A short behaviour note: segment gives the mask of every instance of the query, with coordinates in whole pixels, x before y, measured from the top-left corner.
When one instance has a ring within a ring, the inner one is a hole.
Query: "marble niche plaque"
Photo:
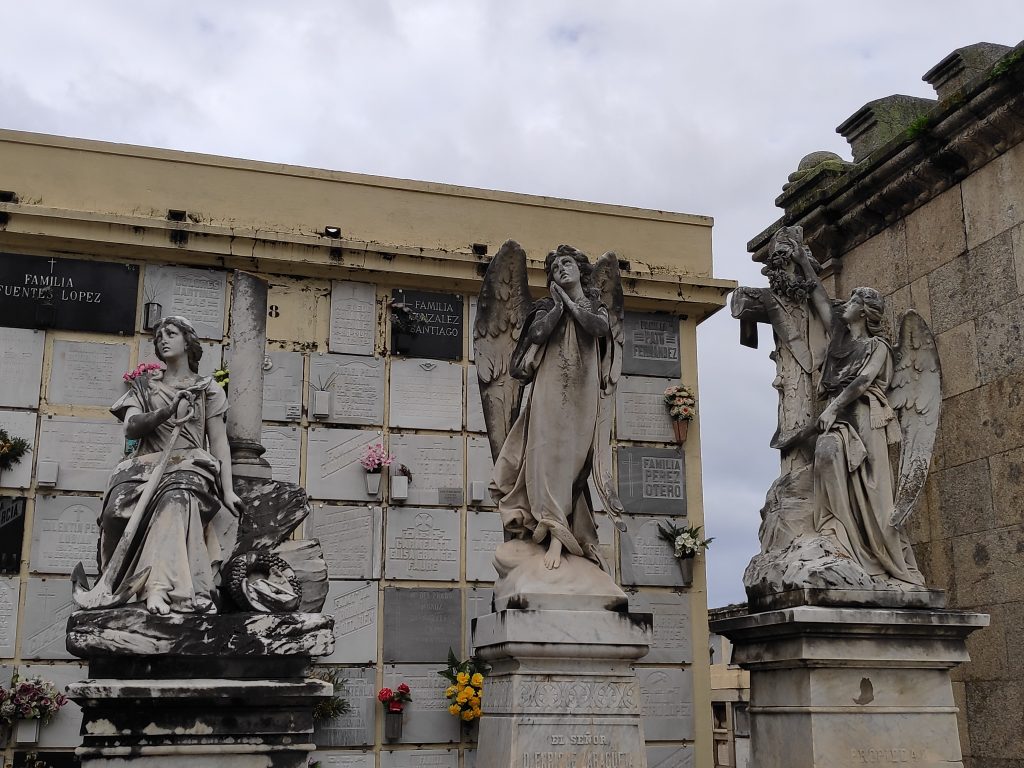
[[[381,440],[379,434],[373,431],[313,427],[308,430],[307,441],[306,486],[309,495],[314,499],[369,501],[366,489],[365,471],[358,462],[368,446]]]
[[[470,436],[467,441],[468,486],[468,503],[473,506],[488,507],[492,508],[496,505],[488,489],[492,477],[494,465],[491,455],[489,442],[486,437]]]
[[[386,511],[385,558],[384,578],[393,579],[455,581],[459,580],[460,546],[460,514],[457,510],[390,507]]]
[[[41,420],[37,463],[54,462],[59,466],[55,488],[63,490],[92,491],[104,491],[111,472],[124,457],[124,441],[123,426],[112,418],[108,420],[88,420],[65,416],[52,416]]]
[[[484,419],[478,374],[476,365],[470,365],[467,369],[466,383],[467,419],[466,417],[467,430],[471,432],[486,433],[486,424]]]
[[[20,579],[15,575],[14,577],[0,577],[0,658],[13,658],[17,633],[20,595]]]
[[[0,406],[18,408],[36,408],[39,403],[39,394],[45,336],[45,332],[31,329],[0,327]]]
[[[210,339],[221,339],[224,334],[224,320],[226,297],[226,273],[222,271],[171,266],[146,267],[143,292],[145,302],[156,302],[162,306],[161,316],[180,315],[189,319],[200,337]]]
[[[626,312],[624,319],[624,355],[622,373],[627,374],[635,374],[668,377],[678,379],[681,374],[679,346],[679,321],[676,316],[664,313],[646,313]]]
[[[352,355],[326,354],[314,354],[311,358],[311,370],[310,377],[311,393],[316,390],[329,392],[330,412],[326,417],[316,416],[317,420],[335,423],[370,425],[381,425],[383,421],[384,389],[384,359]]]
[[[82,716],[80,706],[69,700],[49,722],[41,726],[39,740],[36,746],[43,748],[66,748],[80,746],[82,741],[80,733]],[[63,691],[70,683],[82,681],[89,677],[86,664],[36,665],[20,665],[18,672],[20,677],[27,679],[38,676],[53,682],[59,690]]]
[[[23,658],[36,659],[73,659],[65,647],[67,621],[74,608],[72,597],[72,582],[67,577],[37,578],[28,579],[25,607],[23,618],[24,623],[21,652]]]
[[[271,466],[273,479],[282,482],[299,483],[300,475],[300,434],[299,427],[264,424],[261,431],[261,442],[265,449],[263,457]]]
[[[210,376],[224,364],[225,350],[219,342],[200,341],[202,355],[199,361],[199,376]],[[144,338],[140,343],[140,349],[139,362],[160,363],[155,353],[151,338]]]
[[[687,521],[683,519],[674,519],[626,516],[627,531],[620,534],[620,569],[622,584],[627,585],[662,586],[686,586],[683,581],[679,561],[674,557],[672,545],[659,537],[658,523],[672,522],[678,525],[685,525]]]
[[[617,451],[618,465],[618,487],[620,499],[628,512],[634,514],[658,514],[682,516],[686,515],[685,474],[685,462],[682,450],[644,447],[618,447]]]
[[[493,588],[473,587],[465,591],[466,599],[466,623],[465,642],[466,656],[471,655],[474,651],[472,640],[472,623],[474,619],[493,612]]]
[[[667,387],[677,383],[675,380],[630,376],[623,376],[619,381],[616,392],[616,435],[621,440],[633,440],[651,442],[675,442],[672,422],[664,400],[664,392]]]
[[[459,431],[462,427],[462,411],[463,367],[457,364],[421,359],[391,360],[390,394],[390,426],[395,427]]]
[[[412,744],[458,742],[460,737],[461,721],[447,712],[448,700],[441,695],[448,683],[438,675],[438,665],[410,664],[384,666],[384,685],[393,689],[402,682],[406,682],[411,690],[412,701],[405,709],[402,735],[398,743]]]
[[[663,746],[647,746],[647,768],[694,768],[694,751],[692,745],[675,746],[676,745],[667,745]]]
[[[441,749],[428,750],[424,749],[414,750],[381,750],[380,755],[380,768],[458,768],[458,749],[445,750]],[[449,716],[454,722],[454,717]]]
[[[318,658],[318,664],[374,664],[377,657],[378,586],[376,581],[331,581],[323,612],[331,612],[335,619],[334,633],[335,649],[331,655]]]
[[[70,574],[79,562],[83,563],[88,574],[98,573],[97,552],[99,533],[97,522],[102,506],[103,498],[92,496],[37,496],[33,517],[33,535],[30,565],[31,571],[39,573]]]
[[[126,343],[112,344],[62,340],[54,340],[53,345],[53,358],[46,399],[48,403],[93,405],[108,408],[128,390],[122,376],[130,368],[130,349]]]
[[[373,751],[337,750],[318,748],[315,754],[315,762],[319,762],[323,768],[374,768],[375,762]]]
[[[263,419],[271,421],[300,421],[302,414],[303,384],[303,355],[299,352],[274,350],[267,353],[264,360]]]
[[[392,293],[392,302],[403,305],[408,309],[409,327],[403,329],[395,320],[396,312],[392,309],[391,336],[393,354],[447,360],[463,360],[463,350],[464,298],[460,294],[441,293],[394,289]]]
[[[495,581],[497,576],[493,563],[494,551],[504,540],[504,533],[500,517],[496,512],[471,510],[467,514],[467,538],[466,579],[472,581]]]
[[[9,435],[23,438],[28,441],[31,450],[23,456],[19,462],[11,468],[0,472],[0,487],[9,488],[26,488],[31,484],[33,461],[37,454],[36,437],[36,413],[31,411],[0,411],[0,426],[7,431]]]
[[[630,612],[653,613],[653,635],[649,653],[644,658],[644,663],[659,664],[675,664],[692,662],[693,658],[691,637],[690,600],[688,594],[649,592],[640,592],[629,597]]]
[[[27,498],[23,497],[0,496],[0,574],[18,574],[20,570],[20,565],[23,541]]]
[[[423,663],[445,662],[449,648],[457,649],[461,635],[461,594],[459,589],[445,589],[399,588],[387,587],[384,591],[384,662]]]
[[[331,298],[329,350],[335,353],[362,355],[373,355],[376,330],[376,288],[375,284],[344,281],[332,281]]]
[[[390,442],[391,450],[396,457],[396,463],[403,464],[410,468],[414,478],[409,485],[408,505],[461,506],[464,500],[463,485],[464,478],[463,441],[461,436],[400,435],[392,434]]]
[[[375,732],[375,712],[381,705],[376,701],[375,668],[343,667],[335,669],[345,681],[344,686],[336,686],[336,693],[348,701],[350,710],[341,716],[325,720],[315,720],[313,740],[317,747],[340,747],[373,745]],[[316,757],[320,758],[319,748]]]
[[[641,693],[641,702],[645,739],[649,741],[674,741],[694,739],[692,671],[675,668],[638,667],[636,671]]]
[[[311,517],[307,520],[305,537],[319,539],[328,567],[329,579],[378,579],[381,572],[381,550],[382,508],[378,506],[337,506],[315,503]]]

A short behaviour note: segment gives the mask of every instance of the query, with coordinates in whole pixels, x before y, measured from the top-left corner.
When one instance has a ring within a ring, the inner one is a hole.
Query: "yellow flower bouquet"
[[[490,670],[490,666],[479,660],[472,658],[462,661],[458,660],[452,649],[449,649],[448,667],[437,673],[450,683],[443,692],[449,703],[448,712],[468,725],[483,715],[482,701],[485,676]]]

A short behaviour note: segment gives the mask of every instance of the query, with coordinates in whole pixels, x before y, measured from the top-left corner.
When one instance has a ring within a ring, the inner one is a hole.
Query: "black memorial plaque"
[[[18,328],[50,328],[108,333],[133,333],[135,325],[139,272],[138,265],[0,253],[0,325]]]
[[[25,497],[0,497],[0,574],[19,573],[23,539],[26,501]]]
[[[676,378],[680,377],[679,320],[676,316],[665,313],[644,313],[626,312],[624,320],[624,346],[623,373]]]
[[[450,360],[461,360],[463,355],[463,334],[464,300],[462,295],[394,289],[392,296],[391,318],[392,322],[392,351],[396,354],[415,357]]]

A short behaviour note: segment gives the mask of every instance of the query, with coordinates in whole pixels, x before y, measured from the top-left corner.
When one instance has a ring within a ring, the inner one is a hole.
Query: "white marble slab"
[[[631,612],[649,612],[653,614],[653,635],[649,653],[643,660],[646,664],[671,664],[690,663],[693,659],[689,605],[689,594],[640,591],[630,596],[629,603]]]
[[[694,705],[693,676],[690,669],[638,667],[636,671],[641,693],[641,702],[645,739],[649,741],[674,741],[695,739],[693,715]]]
[[[432,749],[418,749],[416,750],[381,750],[380,755],[380,768],[458,768],[458,749]]]
[[[464,643],[465,656],[471,655],[474,649],[472,638],[472,624],[474,619],[492,612],[493,589],[482,587],[471,587],[465,591],[466,603],[466,626]]]
[[[69,659],[74,658],[65,648],[67,620],[74,609],[71,580],[65,577],[31,578],[27,582],[25,609],[22,619],[24,626],[22,633],[21,656],[27,659]]]
[[[0,427],[7,431],[10,436],[23,438],[28,441],[31,450],[23,456],[19,463],[10,469],[0,472],[0,487],[9,488],[28,488],[32,482],[33,462],[37,454],[36,435],[36,413],[31,411],[0,411]]]
[[[80,746],[82,741],[80,733],[82,717],[81,708],[71,700],[48,722],[41,726],[39,740],[36,746],[40,748],[67,748]],[[58,689],[62,691],[71,683],[88,679],[88,669],[84,663],[53,665],[21,665],[18,671],[20,677],[26,679],[38,676],[55,684]]]
[[[55,489],[74,491],[104,491],[111,473],[124,457],[124,439],[123,426],[112,417],[108,419],[83,419],[67,416],[53,416],[41,419],[37,463],[54,462],[59,466]]]
[[[226,272],[222,271],[172,266],[146,266],[143,293],[145,302],[156,302],[162,305],[162,316],[178,315],[183,316],[191,322],[200,338],[221,339],[224,334],[224,321],[226,301]]]
[[[314,502],[312,516],[307,519],[305,537],[319,539],[328,567],[328,574],[330,579],[378,579],[381,573],[382,508],[378,506],[337,506]]]
[[[498,577],[493,564],[494,551],[505,539],[500,517],[496,512],[469,510],[467,514],[467,533],[466,578],[470,581],[495,581]]]
[[[312,427],[307,432],[306,488],[311,498],[327,500],[371,501],[366,491],[365,471],[359,463],[367,447],[382,440],[376,431]]]
[[[646,746],[648,768],[694,768],[694,750],[693,745],[669,745],[667,746]]]
[[[267,352],[264,362],[263,419],[271,421],[299,421],[302,415],[304,355],[300,352],[275,350]]]
[[[375,768],[375,759],[373,751],[341,750],[324,749],[318,748],[311,758],[314,762],[319,762],[323,768]]]
[[[374,668],[349,667],[340,667],[334,669],[346,680],[342,686],[335,685],[335,693],[349,702],[349,711],[339,717],[314,721],[314,742],[318,747],[373,746],[375,731],[375,713],[382,706],[376,699],[376,672]],[[320,752],[318,748],[317,756],[319,760]]]
[[[659,524],[674,523],[678,525],[686,525],[686,519],[643,517],[627,515],[624,519],[627,525],[627,531],[620,534],[620,568],[622,583],[626,585],[661,586],[687,586],[683,580],[679,562],[674,556],[672,545],[659,537]]]
[[[439,666],[420,664],[399,664],[384,666],[384,685],[393,689],[403,682],[410,686],[412,699],[405,709],[402,736],[397,743],[409,744],[458,742],[462,722],[447,711],[448,700],[442,695],[447,682],[437,674]]]
[[[94,574],[98,572],[97,553],[99,530],[97,523],[102,506],[102,498],[94,496],[40,496],[36,497],[33,518],[32,547],[30,562],[31,571],[38,573],[69,574],[81,562],[85,567],[87,573]]]
[[[454,648],[460,643],[462,622],[461,590],[452,588],[447,589],[409,588],[386,587],[384,591],[384,661],[398,663],[440,663],[446,660],[449,648]]]
[[[459,580],[460,558],[460,514],[457,510],[398,507],[391,506],[386,511],[385,554],[385,578],[392,579],[455,581]]]
[[[378,589],[376,581],[331,581],[326,602],[323,610],[332,614],[335,618],[334,636],[335,640],[335,650],[331,655],[319,658],[317,663],[330,664],[371,664],[376,662],[377,652]]]
[[[408,466],[414,476],[409,486],[408,505],[430,505],[459,506],[464,503],[464,474],[463,441],[461,436],[404,435],[392,434],[390,440],[391,449],[396,457],[396,463]]]
[[[460,364],[419,358],[405,359],[392,359],[390,379],[390,426],[397,427],[461,431],[463,419],[463,368]]]
[[[15,328],[0,327],[0,406],[18,408],[35,408],[39,405],[41,375],[45,337],[45,331]]]
[[[468,365],[466,377],[467,407],[467,430],[471,432],[486,433],[486,426],[482,406],[477,368],[477,365]]]
[[[63,340],[58,339],[53,342],[51,369],[46,398],[48,403],[89,405],[108,408],[128,390],[122,376],[130,369],[131,351],[127,343],[109,344],[105,343]]]
[[[615,411],[616,415],[616,435],[621,440],[633,440],[649,442],[674,442],[674,433],[671,419],[664,400],[664,390],[677,382],[676,380],[635,376],[621,376],[616,391]]]
[[[468,503],[472,506],[494,508],[496,505],[488,489],[493,473],[494,464],[492,460],[489,442],[487,437],[469,436],[467,440],[467,463],[468,479],[467,483]]]
[[[20,579],[16,576],[11,577],[0,577],[0,658],[13,658],[14,655],[19,619]]]
[[[271,465],[273,480],[298,484],[300,477],[300,453],[301,433],[300,428],[293,426],[263,424],[261,435],[261,442],[266,451],[262,457]]]
[[[350,354],[373,355],[376,332],[376,288],[375,284],[344,281],[332,281],[329,348],[331,352]]]
[[[326,417],[318,417],[318,420],[333,423],[369,425],[381,425],[383,421],[384,389],[384,359],[362,356],[318,353],[311,356],[310,382],[312,389],[329,392],[330,412]]]

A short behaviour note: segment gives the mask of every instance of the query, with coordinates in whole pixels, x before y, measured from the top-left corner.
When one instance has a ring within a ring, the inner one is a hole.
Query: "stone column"
[[[230,404],[227,419],[227,430],[232,457],[232,470],[235,477],[271,478],[271,467],[262,456],[266,449],[261,444],[264,366],[266,339],[267,298],[268,286],[266,282],[248,273],[234,271],[229,326],[230,350],[229,370],[230,374],[229,396]]]

